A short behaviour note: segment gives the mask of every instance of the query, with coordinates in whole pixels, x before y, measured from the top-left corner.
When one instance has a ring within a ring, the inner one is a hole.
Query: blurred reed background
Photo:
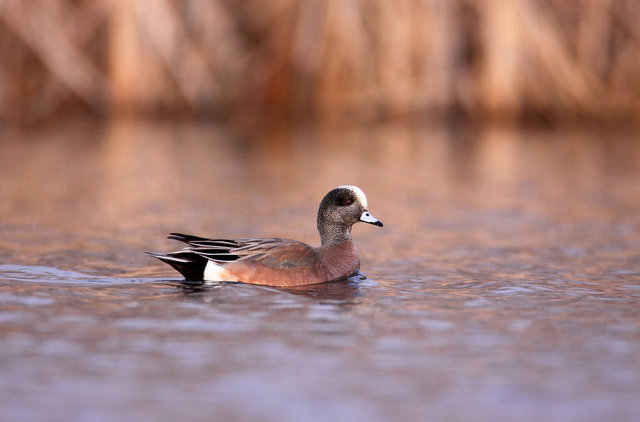
[[[47,122],[65,114],[91,114],[103,117],[118,115],[242,119],[274,121],[311,118],[333,121],[374,121],[387,119],[462,116],[472,119],[506,121],[634,121],[640,114],[640,1],[631,0],[163,0],[0,0],[0,122],[25,124]]]

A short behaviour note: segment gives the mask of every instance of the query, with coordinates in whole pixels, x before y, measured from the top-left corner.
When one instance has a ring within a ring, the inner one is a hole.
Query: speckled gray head
[[[366,196],[363,191],[359,187],[351,185],[344,185],[332,189],[322,200],[319,207],[317,223],[323,246],[324,244],[333,244],[351,239],[351,229],[352,225],[358,222],[364,222],[382,227],[384,225],[372,215],[368,210],[368,204]]]

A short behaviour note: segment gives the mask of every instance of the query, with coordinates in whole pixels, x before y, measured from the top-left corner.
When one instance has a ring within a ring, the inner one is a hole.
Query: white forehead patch
[[[342,188],[351,190],[356,196],[358,200],[363,206],[365,209],[368,208],[368,204],[367,199],[364,193],[359,187],[352,185],[341,185],[343,186],[339,186],[336,188],[342,189]]]

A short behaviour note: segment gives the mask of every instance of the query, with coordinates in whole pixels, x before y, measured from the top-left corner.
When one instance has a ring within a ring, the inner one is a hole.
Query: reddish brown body
[[[355,245],[349,240],[338,244],[316,248],[300,243],[285,245],[273,251],[270,255],[259,260],[247,259],[235,261],[224,265],[221,277],[230,281],[237,281],[254,284],[277,286],[295,286],[320,283],[344,279],[356,273],[360,268],[360,262]]]

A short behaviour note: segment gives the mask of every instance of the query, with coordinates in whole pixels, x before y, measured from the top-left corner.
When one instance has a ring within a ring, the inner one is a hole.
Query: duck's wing
[[[238,240],[228,239],[211,239],[177,233],[171,233],[168,238],[180,241],[189,245],[182,250],[174,253],[189,253],[194,254],[206,259],[221,263],[235,261],[241,256],[231,251],[242,246]]]
[[[171,233],[169,238],[185,242],[188,246],[180,252],[189,252],[221,264],[232,261],[251,260],[273,268],[289,268],[312,265],[318,260],[318,255],[314,248],[302,242],[286,239],[274,238],[212,239],[176,233]]]

